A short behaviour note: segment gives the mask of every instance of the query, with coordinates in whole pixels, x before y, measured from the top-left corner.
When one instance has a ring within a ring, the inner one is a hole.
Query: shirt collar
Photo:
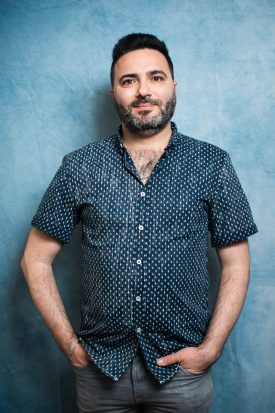
[[[171,148],[175,146],[178,143],[179,139],[179,134],[177,130],[177,127],[175,123],[171,121],[170,123],[171,123],[172,134],[168,144],[166,148],[165,149]],[[125,148],[123,143],[122,134],[122,126],[121,124],[118,128],[117,133],[115,136],[115,143],[116,147],[121,154]]]

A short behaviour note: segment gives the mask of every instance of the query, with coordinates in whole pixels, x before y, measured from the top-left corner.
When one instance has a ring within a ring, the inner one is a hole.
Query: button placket
[[[146,204],[146,193],[144,190],[140,190],[137,194],[137,202],[138,206],[136,218],[137,225],[136,226],[136,236],[138,240],[136,252],[136,257],[135,264],[137,272],[135,287],[133,293],[133,298],[134,302],[133,309],[133,319],[135,327],[137,333],[141,333],[144,320],[144,290],[145,276],[143,267],[144,265],[144,241],[145,229],[144,220]]]

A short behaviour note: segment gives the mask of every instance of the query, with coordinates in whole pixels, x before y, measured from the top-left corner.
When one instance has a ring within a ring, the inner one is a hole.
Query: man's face
[[[122,56],[116,63],[114,69],[114,84],[111,90],[114,100],[115,107],[122,122],[130,131],[142,136],[150,136],[158,132],[164,128],[173,116],[176,102],[176,95],[175,91],[176,83],[172,78],[168,63],[163,54],[153,49],[140,49],[128,53]]]

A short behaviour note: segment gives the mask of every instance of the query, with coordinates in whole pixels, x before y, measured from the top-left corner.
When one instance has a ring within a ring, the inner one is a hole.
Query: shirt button
[[[141,301],[141,297],[140,296],[136,296],[136,301],[140,301],[139,302]]]
[[[139,225],[139,230],[143,230],[144,228],[144,226],[143,225]]]
[[[139,327],[136,329],[137,333],[140,333],[141,332],[141,328]]]
[[[141,265],[142,261],[141,259],[138,259],[137,262],[138,265]]]
[[[145,192],[141,192],[140,194],[142,198],[143,197],[145,196]]]

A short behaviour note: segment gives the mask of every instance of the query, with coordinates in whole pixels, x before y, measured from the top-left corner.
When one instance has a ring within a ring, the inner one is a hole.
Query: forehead
[[[158,51],[153,49],[139,49],[127,53],[119,58],[115,65],[114,70],[114,75],[119,77],[126,73],[132,73],[141,74],[149,71],[158,69],[163,70],[169,77],[170,71],[169,66],[167,61],[164,55]]]

